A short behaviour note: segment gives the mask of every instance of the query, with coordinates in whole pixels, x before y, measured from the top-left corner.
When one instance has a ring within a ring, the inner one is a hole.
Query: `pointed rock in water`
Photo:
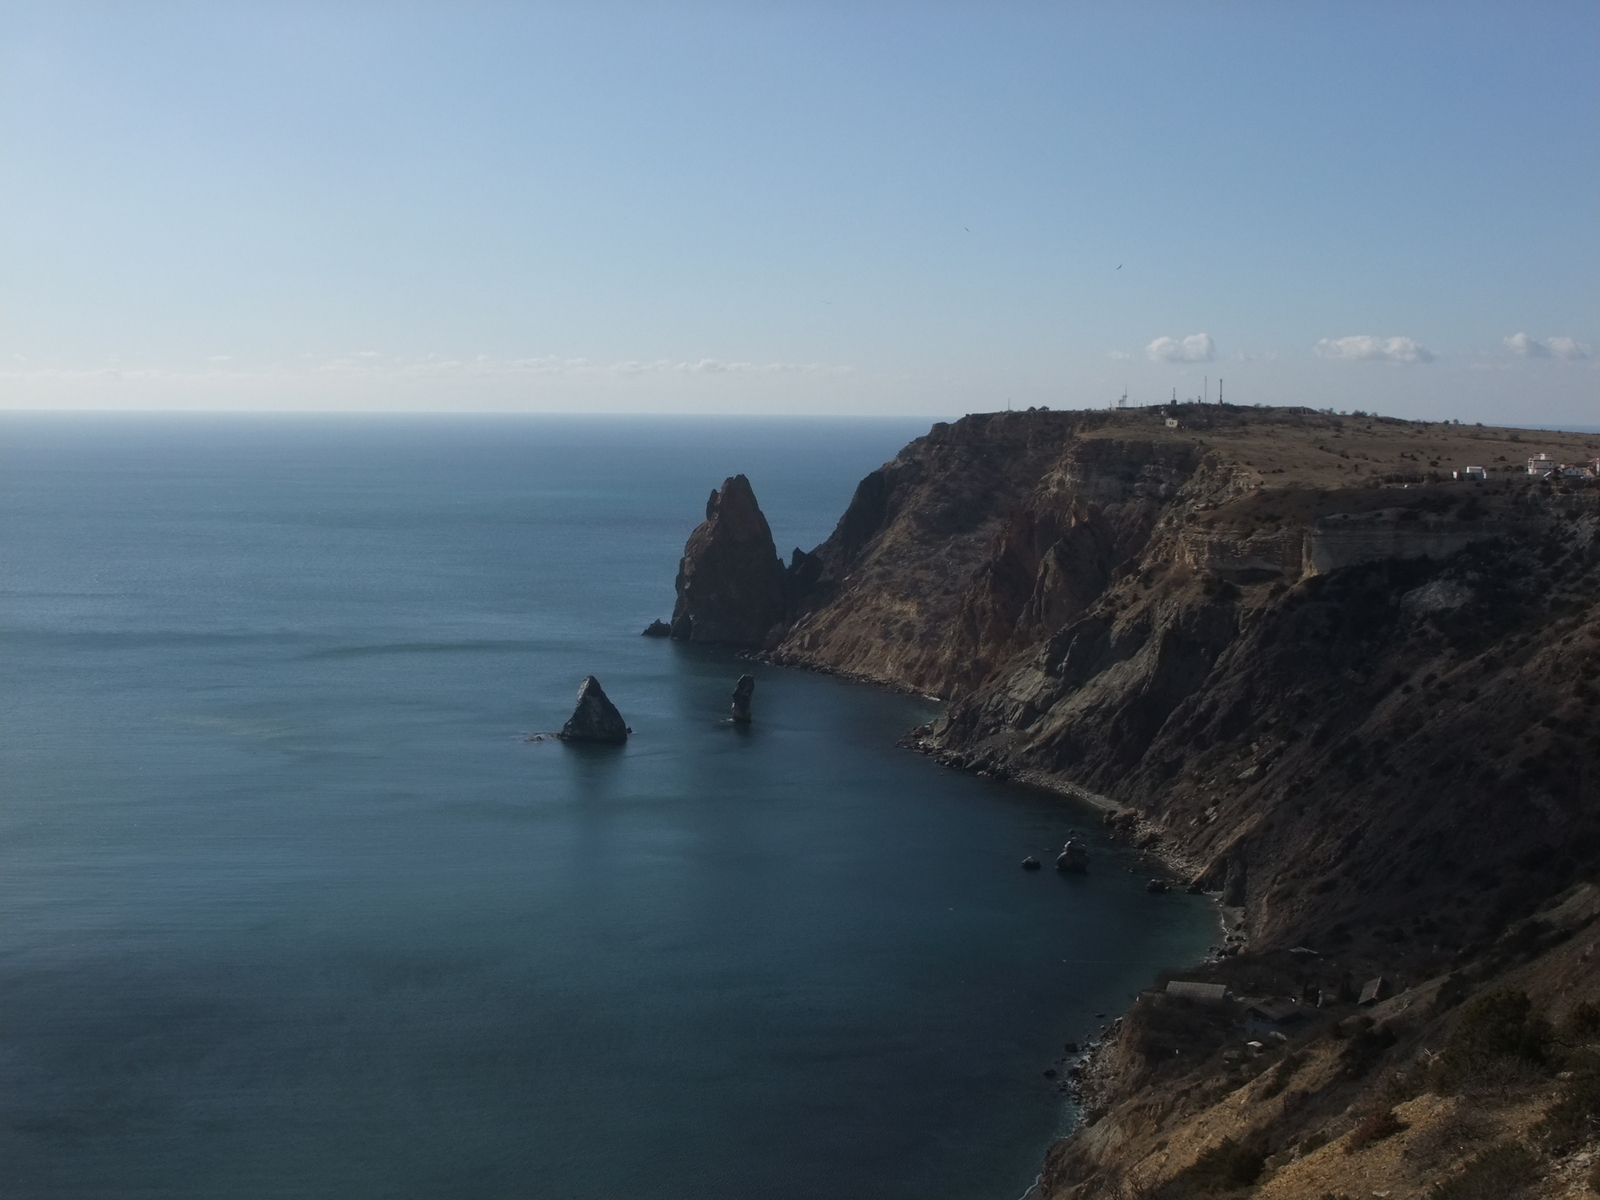
[[[666,622],[656,619],[642,631],[642,637],[665,638],[671,636],[672,628]]]
[[[620,744],[625,742],[630,732],[618,710],[605,694],[598,680],[593,676],[587,676],[580,687],[573,715],[564,725],[558,736],[565,741]]]
[[[732,720],[741,723],[749,723],[751,719],[751,703],[755,687],[755,678],[751,675],[745,674],[740,677],[732,694],[731,712]]]
[[[677,600],[670,625],[673,639],[759,648],[785,617],[785,571],[776,551],[770,528],[757,503],[747,477],[738,475],[728,478],[720,491],[712,491],[706,507],[706,519],[689,537],[676,581]]]

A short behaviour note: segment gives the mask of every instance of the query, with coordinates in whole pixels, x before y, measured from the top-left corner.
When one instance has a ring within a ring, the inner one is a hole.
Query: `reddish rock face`
[[[770,528],[744,475],[727,478],[721,490],[710,493],[704,522],[694,530],[687,543],[676,581],[677,598],[672,621],[673,639],[760,648],[785,616],[784,570],[776,552]]]

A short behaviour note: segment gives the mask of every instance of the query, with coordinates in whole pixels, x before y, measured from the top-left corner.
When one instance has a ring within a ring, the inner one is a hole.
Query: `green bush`
[[[1546,1059],[1552,1034],[1549,1022],[1531,1013],[1531,1003],[1524,992],[1503,989],[1479,995],[1467,1005],[1430,1072],[1431,1082],[1436,1090],[1447,1092],[1459,1089],[1475,1075],[1500,1064],[1542,1065]]]
[[[1525,1147],[1512,1143],[1503,1143],[1484,1152],[1470,1161],[1462,1172],[1451,1179],[1435,1184],[1428,1193],[1429,1200],[1504,1200],[1533,1179],[1539,1163],[1538,1157]]]
[[[1178,1180],[1196,1190],[1204,1192],[1224,1191],[1251,1185],[1258,1179],[1264,1168],[1265,1154],[1225,1137],[1220,1142],[1201,1153],[1194,1163],[1179,1174]]]

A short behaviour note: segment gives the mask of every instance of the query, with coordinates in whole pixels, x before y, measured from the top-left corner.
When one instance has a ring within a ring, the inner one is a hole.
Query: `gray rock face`
[[[673,639],[759,648],[786,614],[785,570],[777,554],[768,522],[760,510],[747,477],[739,474],[726,480],[721,491],[712,491],[706,507],[706,520],[694,530],[687,542],[676,582],[677,598],[671,625]]]
[[[755,680],[752,675],[746,674],[740,677],[732,694],[731,715],[734,722],[747,723],[751,722],[751,704],[755,687]]]
[[[598,680],[593,676],[587,676],[578,690],[576,709],[557,736],[566,741],[617,744],[626,742],[630,731],[620,713],[604,692]]]

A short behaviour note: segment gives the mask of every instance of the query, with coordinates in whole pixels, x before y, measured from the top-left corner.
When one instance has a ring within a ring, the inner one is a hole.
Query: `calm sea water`
[[[1122,850],[1101,846],[1087,878],[1016,868],[1092,818],[1058,799],[955,774],[892,745],[931,705],[823,677],[757,667],[756,725],[744,732],[721,719],[743,663],[730,653],[639,638],[643,625],[669,613],[676,560],[711,487],[736,470],[749,473],[784,551],[825,537],[860,477],[922,429],[904,422],[382,418],[11,417],[0,420],[0,752],[0,1193],[24,1197],[724,1197],[1015,1200],[1074,1113],[1042,1071],[1164,965],[1193,958],[1215,927],[1198,898],[1145,895]],[[625,750],[586,750],[524,736],[561,725],[582,675],[597,673],[636,731]]]

